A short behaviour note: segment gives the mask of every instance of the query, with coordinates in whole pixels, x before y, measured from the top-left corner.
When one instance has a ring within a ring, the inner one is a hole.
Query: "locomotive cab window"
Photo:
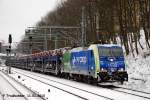
[[[105,48],[101,47],[100,46],[99,51],[100,56],[111,56],[111,49],[106,47]]]
[[[122,48],[116,47],[117,48],[113,47],[114,48],[106,47],[99,47],[99,52],[100,56],[123,56],[123,53]]]
[[[115,56],[123,56],[123,52],[122,48],[112,48],[111,52],[112,50],[112,55]]]

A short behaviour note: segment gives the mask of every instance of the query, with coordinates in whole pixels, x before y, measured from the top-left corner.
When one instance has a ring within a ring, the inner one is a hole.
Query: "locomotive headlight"
[[[110,59],[111,62],[115,60],[111,59]]]
[[[121,68],[117,71],[124,71],[124,68]]]
[[[107,70],[103,68],[101,68],[102,73],[103,72],[107,72]]]

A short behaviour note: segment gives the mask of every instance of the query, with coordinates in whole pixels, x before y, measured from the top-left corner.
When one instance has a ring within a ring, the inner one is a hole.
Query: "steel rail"
[[[26,89],[32,92],[33,94],[38,95],[39,95],[39,94],[30,89],[26,86],[22,84],[13,78],[6,74],[7,73],[1,72],[11,79]],[[23,95],[20,91],[16,88],[7,80],[11,85]],[[43,100],[44,100],[46,99],[42,97],[38,97],[41,98]],[[29,100],[27,98],[26,96],[26,100]],[[25,97],[25,96],[24,95],[24,97]]]
[[[37,75],[33,75],[39,77],[40,78],[46,79],[46,80],[50,81],[61,84],[62,85],[64,85],[75,89],[89,93],[103,98],[111,100],[115,100],[114,99],[101,95],[100,95],[96,93],[95,93],[82,89],[69,85],[59,82],[52,80],[51,80],[47,78],[42,77]],[[30,76],[29,75],[29,74],[27,75],[24,74],[13,70],[15,72],[30,78],[34,79],[36,79]],[[42,83],[46,83],[44,82],[42,81]],[[34,74],[30,74],[31,75],[32,75]],[[36,80],[38,80],[37,78]],[[41,81],[40,79],[39,81]],[[46,84],[48,84],[47,82]],[[66,91],[66,90],[65,89],[65,91]]]

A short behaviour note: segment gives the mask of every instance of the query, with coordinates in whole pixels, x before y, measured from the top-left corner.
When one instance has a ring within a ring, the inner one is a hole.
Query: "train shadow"
[[[111,89],[115,88],[119,88],[118,87],[111,85],[98,85],[98,87],[107,88],[111,88]]]
[[[112,84],[97,84],[97,86],[103,88],[113,89],[120,88]]]

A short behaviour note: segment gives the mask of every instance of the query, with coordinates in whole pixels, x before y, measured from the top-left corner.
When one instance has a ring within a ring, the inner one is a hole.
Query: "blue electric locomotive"
[[[93,50],[95,61],[95,79],[97,76],[97,80],[102,82],[109,81],[120,81],[122,84],[124,81],[128,81],[128,76],[127,72],[125,68],[125,63],[124,59],[123,50],[121,46],[112,44],[101,45],[97,44],[98,45],[92,45],[88,48],[91,50]]]
[[[123,51],[121,47],[121,46],[109,44],[105,45],[93,44],[94,45],[90,45],[90,46],[88,49],[80,50],[69,51],[64,54],[63,57],[63,67],[61,71],[63,73],[67,73],[74,78],[75,77],[85,79],[85,77],[91,80],[93,80],[99,82],[105,82],[112,81],[110,82],[116,81],[120,81],[122,84],[124,81],[128,81],[128,76],[127,72],[125,68],[125,65]]]

